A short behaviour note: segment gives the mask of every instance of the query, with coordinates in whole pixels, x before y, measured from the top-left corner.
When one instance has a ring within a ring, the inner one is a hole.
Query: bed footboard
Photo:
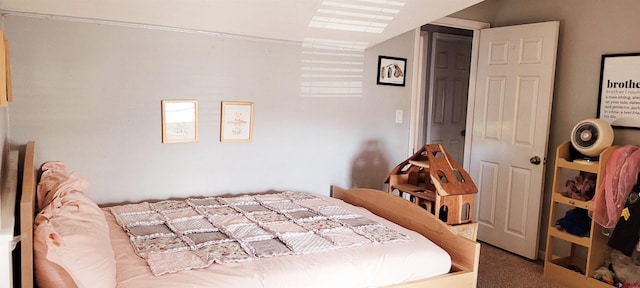
[[[417,232],[426,237],[449,253],[452,260],[452,268],[451,273],[442,276],[430,278],[423,281],[404,283],[394,287],[425,287],[424,284],[435,285],[429,287],[476,287],[480,248],[480,244],[464,237],[456,235],[440,220],[420,207],[392,194],[378,190],[362,188],[348,189],[332,186],[331,191],[331,196],[356,206],[363,207],[375,214],[391,221],[406,228]]]

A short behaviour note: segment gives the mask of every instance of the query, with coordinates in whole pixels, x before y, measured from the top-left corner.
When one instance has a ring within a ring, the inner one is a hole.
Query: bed
[[[213,277],[203,276],[213,269],[208,268],[188,270],[155,277],[143,266],[127,266],[136,262],[145,262],[133,253],[123,253],[121,248],[115,249],[113,253],[117,266],[117,287],[166,286],[169,280],[174,278],[189,287],[196,285],[185,281],[199,281],[205,287],[217,282],[218,288],[241,283],[246,286],[279,287],[290,287],[314,285],[318,287],[326,286],[350,286],[361,285],[365,287],[379,286],[392,287],[476,287],[480,245],[466,238],[456,235],[443,223],[425,210],[401,198],[382,191],[370,189],[344,189],[337,187],[331,187],[331,198],[321,199],[337,205],[344,202],[354,206],[345,206],[349,210],[366,216],[394,229],[413,240],[407,242],[428,241],[442,248],[449,256],[447,264],[448,268],[443,275],[422,277],[417,273],[432,262],[441,260],[421,259],[409,260],[408,256],[402,256],[395,260],[392,254],[378,250],[380,246],[405,246],[405,242],[401,241],[383,245],[357,247],[323,253],[314,254],[310,264],[299,265],[299,261],[311,255],[292,255],[261,259],[244,263],[235,263],[226,266],[228,270]],[[36,192],[38,169],[35,165],[35,142],[29,142],[25,147],[23,168],[22,191],[20,202],[21,251],[21,279],[22,287],[34,287],[34,220],[37,203]],[[125,250],[134,250],[129,244],[129,235],[121,229],[108,208],[102,207],[103,214],[108,223],[108,231],[109,245],[116,247],[125,245]],[[379,275],[391,275],[405,272],[400,270],[408,270],[411,276],[403,276],[397,279],[391,278],[372,283],[366,281],[344,282],[334,282],[335,278],[344,278],[351,274],[353,279],[368,277],[375,279]],[[358,270],[346,273],[345,259],[359,259],[367,254],[380,254],[384,260],[366,264],[357,262],[347,264]],[[271,279],[270,275],[289,271],[298,266],[308,266],[312,269],[291,271],[296,273],[283,273],[289,275],[298,275],[298,278],[286,278],[284,283]],[[324,278],[314,274],[306,274],[310,270],[324,272]],[[279,266],[285,262],[292,262],[292,266]],[[392,266],[381,266],[382,262],[390,262]],[[404,263],[419,263],[408,268]],[[241,282],[226,282],[234,277]],[[264,275],[256,275],[254,271],[263,271]],[[266,262],[266,266],[256,266],[260,262]],[[348,255],[336,256],[335,252]],[[363,270],[371,268],[384,270]],[[413,254],[422,255],[418,250]],[[180,275],[192,280],[184,280]],[[430,240],[421,240],[423,236]],[[250,271],[246,276],[243,272]],[[227,274],[228,278],[220,277]]]

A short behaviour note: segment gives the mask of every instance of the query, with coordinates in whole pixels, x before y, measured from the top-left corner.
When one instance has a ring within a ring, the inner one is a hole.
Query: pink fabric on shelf
[[[606,228],[614,228],[619,218],[625,202],[631,189],[637,180],[637,176],[640,171],[640,149],[634,145],[625,145],[614,150],[606,164],[604,181],[600,186],[593,200],[589,205],[589,213],[595,222]]]

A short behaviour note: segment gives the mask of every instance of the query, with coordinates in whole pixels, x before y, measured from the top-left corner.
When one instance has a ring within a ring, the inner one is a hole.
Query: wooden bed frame
[[[376,214],[409,229],[413,230],[425,236],[448,252],[452,259],[452,267],[450,273],[435,277],[392,285],[388,287],[476,287],[480,248],[480,244],[463,237],[456,235],[440,220],[420,207],[392,194],[377,190],[369,189],[344,189],[337,187],[332,187],[331,196],[342,200],[353,205],[363,207]],[[23,165],[22,194],[20,202],[21,252],[21,288],[34,288],[33,243],[33,223],[35,215],[35,201],[38,169],[35,165],[35,142],[29,142],[26,146]]]
[[[406,228],[417,232],[426,237],[449,253],[452,259],[452,267],[450,273],[440,276],[388,286],[391,287],[476,287],[480,248],[480,244],[469,239],[455,234],[450,230],[446,224],[423,208],[393,194],[378,190],[361,188],[349,189],[344,189],[337,187],[332,187],[331,196],[356,206],[363,207],[377,215]]]

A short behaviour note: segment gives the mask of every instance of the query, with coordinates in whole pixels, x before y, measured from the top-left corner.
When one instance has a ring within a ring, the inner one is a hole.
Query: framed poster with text
[[[608,54],[602,55],[598,113],[598,118],[603,119],[615,127],[630,128],[640,128],[640,53],[630,53],[626,54]]]

